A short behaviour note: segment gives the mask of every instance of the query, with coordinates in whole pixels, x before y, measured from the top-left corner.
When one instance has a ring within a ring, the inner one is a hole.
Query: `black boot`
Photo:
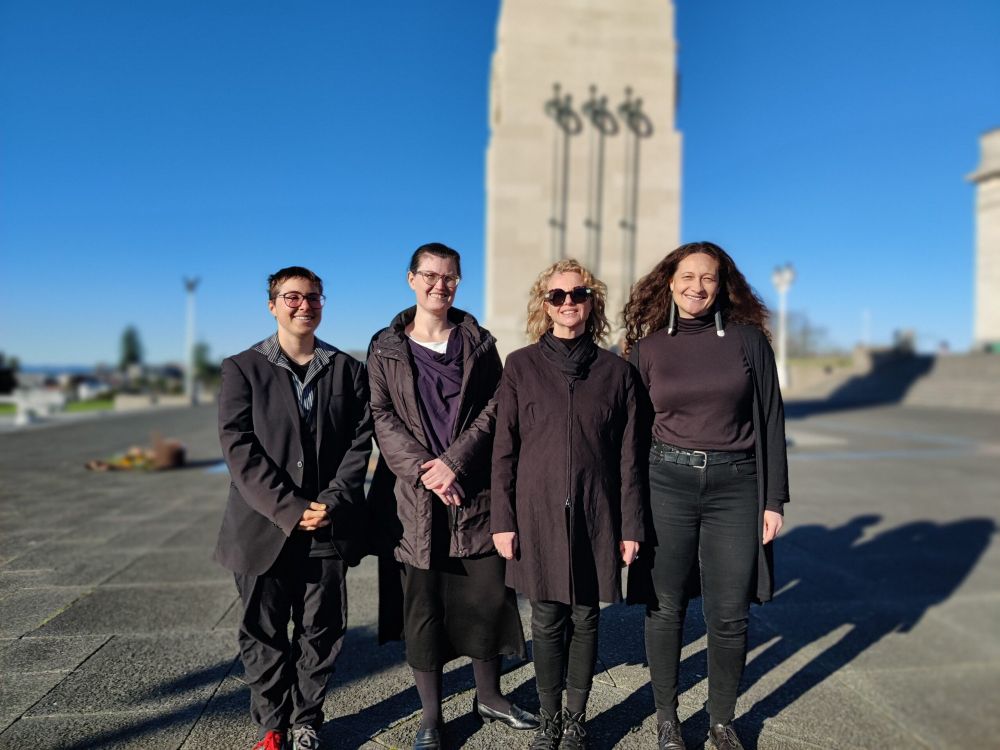
[[[658,746],[658,750],[687,750],[680,729],[680,722],[676,719],[663,721],[659,726],[657,732]]]
[[[582,711],[578,713],[572,713],[567,709],[563,709],[562,716],[562,738],[560,747],[566,750],[585,750],[586,746],[585,738],[586,734],[584,726],[585,715]]]
[[[719,723],[711,725],[709,733],[709,739],[716,750],[745,750],[734,730],[732,723],[723,724]]]
[[[558,750],[562,734],[562,714],[558,713],[553,716],[544,709],[540,709],[538,715],[539,727],[535,733],[529,750]]]

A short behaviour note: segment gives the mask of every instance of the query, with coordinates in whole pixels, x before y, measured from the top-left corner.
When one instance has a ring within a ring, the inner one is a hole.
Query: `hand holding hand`
[[[513,559],[517,551],[517,536],[516,532],[500,532],[492,535],[493,542],[500,556],[508,560]]]
[[[630,566],[638,556],[639,552],[640,542],[624,540],[620,542],[620,552],[622,560],[625,566]]]
[[[308,509],[304,512],[297,526],[298,530],[313,531],[331,524],[327,512],[327,507],[324,503],[311,502]]]
[[[763,544],[767,544],[773,541],[780,531],[783,524],[783,517],[780,513],[770,510],[765,510],[763,520]]]
[[[440,458],[436,458],[422,464],[420,468],[425,470],[420,479],[426,489],[440,493],[448,490],[455,483],[456,475]]]
[[[445,505],[449,505],[460,506],[464,496],[464,492],[458,482],[454,482],[448,490],[434,490],[435,494],[440,498]]]

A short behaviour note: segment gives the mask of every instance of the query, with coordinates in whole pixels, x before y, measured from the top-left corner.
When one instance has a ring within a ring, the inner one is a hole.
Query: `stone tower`
[[[491,79],[490,115],[491,135],[487,152],[486,291],[486,324],[497,337],[503,355],[527,342],[524,333],[528,292],[537,274],[556,259],[572,256],[593,270],[609,287],[608,314],[616,328],[630,285],[679,243],[681,138],[675,127],[677,85],[673,6],[671,0],[504,0],[499,18]]]
[[[968,179],[976,185],[976,242],[974,348],[1000,351],[1000,127],[981,135],[981,161],[979,167]]]

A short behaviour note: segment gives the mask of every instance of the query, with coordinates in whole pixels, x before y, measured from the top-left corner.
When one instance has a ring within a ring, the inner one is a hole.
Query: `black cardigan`
[[[753,421],[758,483],[758,550],[755,601],[762,604],[773,597],[773,544],[762,545],[764,508],[781,512],[789,497],[784,412],[773,351],[764,333],[755,326],[728,324],[726,330],[735,332],[740,336],[753,380]],[[645,603],[655,600],[649,566],[643,564],[641,559],[629,567],[628,603]],[[639,345],[638,341],[630,353],[630,360],[638,367]]]

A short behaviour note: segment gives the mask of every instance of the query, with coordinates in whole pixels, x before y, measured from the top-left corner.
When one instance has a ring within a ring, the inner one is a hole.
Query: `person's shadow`
[[[861,515],[833,529],[816,524],[797,527],[779,537],[775,547],[777,596],[770,604],[752,608],[749,648],[767,645],[749,661],[741,686],[744,693],[776,668],[828,639],[832,642],[734,721],[746,748],[755,748],[765,721],[777,715],[824,680],[846,666],[888,634],[909,632],[930,608],[948,599],[976,566],[997,528],[990,518],[972,518],[951,522],[913,521],[863,539],[866,529],[882,520],[878,515]],[[634,719],[652,710],[652,692],[648,682],[619,704],[592,719],[601,741],[611,747],[636,728]],[[634,631],[612,647],[608,664],[643,662],[641,607],[631,607],[623,613]],[[707,676],[706,652],[702,649],[681,661],[679,690],[682,695]],[[688,747],[701,748],[708,731],[708,717],[704,707],[684,721],[683,732]],[[705,634],[699,599],[692,601],[685,624],[684,641],[687,645]]]
[[[750,662],[743,680],[744,690],[803,649],[843,629],[845,634],[811,659],[737,721],[748,748],[755,747],[765,721],[776,715],[832,674],[846,666],[888,634],[910,632],[930,608],[948,599],[976,566],[997,528],[990,518],[972,518],[944,523],[917,520],[861,540],[865,529],[881,520],[877,515],[858,516],[835,529],[814,525],[795,528],[781,539],[775,550],[778,595],[772,604],[755,610],[756,617],[780,636]]]

